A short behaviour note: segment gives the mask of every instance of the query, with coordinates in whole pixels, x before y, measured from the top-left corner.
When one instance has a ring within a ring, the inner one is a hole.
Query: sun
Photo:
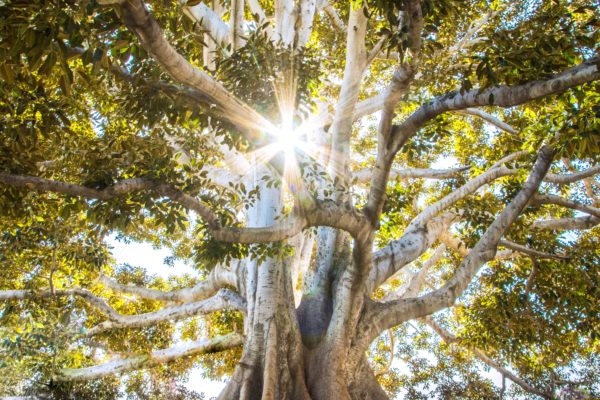
[[[270,134],[277,148],[278,152],[283,152],[286,160],[286,163],[294,158],[302,146],[304,142],[302,138],[303,135],[301,130],[294,129],[293,115],[290,114],[283,117],[282,120],[281,126],[275,128]]]

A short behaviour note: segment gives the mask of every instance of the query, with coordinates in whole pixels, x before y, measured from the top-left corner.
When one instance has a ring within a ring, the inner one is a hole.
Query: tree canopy
[[[591,398],[600,396],[600,227],[600,2],[592,0],[393,0],[274,0],[175,1],[135,0],[0,0],[0,396],[36,396],[47,398],[201,399],[184,385],[196,365],[211,379],[232,379],[220,398],[315,399],[407,398]],[[165,269],[178,260],[192,265],[196,273],[165,279],[148,274],[143,265],[118,265],[111,254],[110,240],[145,242],[171,251]],[[484,373],[491,368],[503,376],[501,388]]]

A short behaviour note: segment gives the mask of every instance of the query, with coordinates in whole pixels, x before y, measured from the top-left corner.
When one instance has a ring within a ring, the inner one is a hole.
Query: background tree
[[[0,301],[0,391],[8,395],[30,394],[58,398],[113,398],[123,391],[133,398],[201,398],[182,387],[189,370],[199,363],[212,378],[231,375],[221,399],[383,399],[399,393],[407,398],[457,398],[599,396],[598,370],[599,188],[600,108],[597,1],[534,1],[400,0],[394,1],[238,0],[184,3],[135,0],[5,0],[0,2],[0,183]],[[145,274],[143,268],[115,265],[105,239],[112,234],[124,241],[147,241],[194,265],[200,277],[184,276],[165,280]],[[480,374],[488,366],[515,384],[498,388]]]

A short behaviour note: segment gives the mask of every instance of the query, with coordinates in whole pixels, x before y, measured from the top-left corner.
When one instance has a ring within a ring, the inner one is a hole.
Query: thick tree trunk
[[[256,290],[254,297],[249,292],[247,297],[254,305],[249,305],[246,327],[246,340],[242,358],[229,384],[221,395],[219,399],[309,399],[318,400],[341,399],[355,400],[362,399],[388,399],[378,383],[365,357],[361,358],[356,368],[351,369],[343,361],[350,352],[350,348],[343,348],[337,340],[332,340],[326,335],[334,302],[331,288],[325,286],[317,287],[305,296],[297,310],[294,301],[291,280],[291,259],[278,260],[270,259],[259,265],[250,264],[248,281],[252,286],[254,280],[250,275],[256,274],[255,284]],[[334,275],[324,281],[335,286]]]
[[[242,358],[228,386],[221,395],[220,399],[310,399],[305,382],[303,360],[303,348],[294,309],[293,295],[289,277],[289,264],[268,260],[254,268],[250,268],[249,273],[256,273],[256,292],[252,315],[247,317],[246,340]]]
[[[245,321],[245,342],[243,354],[229,384],[221,394],[219,399],[309,399],[304,374],[302,341],[296,315],[292,281],[293,262],[299,258],[281,255],[268,258],[262,262],[248,259],[246,263],[246,285],[247,313]],[[256,227],[268,226],[274,223],[282,207],[282,194],[279,189],[267,187],[260,175],[269,172],[258,170],[252,180],[252,184],[261,188],[261,197],[248,212],[248,225]]]
[[[352,370],[344,366],[340,369],[338,365],[339,355],[344,352],[348,353],[349,349],[338,348],[324,339],[316,344],[314,335],[304,339],[300,334],[300,329],[310,329],[298,324],[295,313],[288,313],[289,309],[279,308],[280,312],[275,315],[266,309],[276,310],[262,303],[255,311],[253,325],[247,336],[242,359],[230,382],[219,398],[224,399],[305,399],[320,400],[339,399],[358,400],[367,399],[384,400],[389,398],[379,384],[365,356],[361,357],[357,367]],[[273,278],[273,282],[284,283],[279,278],[287,268],[283,264],[260,265],[269,269],[268,275]],[[317,312],[315,316],[319,321],[313,321],[307,312],[304,321],[311,327],[320,326],[322,315]],[[315,308],[323,308],[314,301]],[[309,345],[302,344],[303,338]],[[266,314],[272,315],[265,319]],[[282,302],[279,307],[284,307]]]
[[[335,286],[337,282],[337,271],[351,260],[348,236],[327,228],[322,228],[318,231],[316,257],[309,272],[305,270],[303,296],[300,305],[296,308],[293,289],[293,278],[303,257],[275,256],[260,262],[246,259],[245,284],[247,311],[245,322],[245,343],[242,357],[228,385],[220,395],[220,400],[239,399],[263,399],[285,400],[309,399],[318,400],[341,399],[383,399],[387,397],[377,382],[364,356],[353,371],[344,362],[350,350],[327,331],[335,302]],[[282,207],[282,195],[278,189],[264,187],[263,181],[254,177],[252,184],[261,186],[261,198],[248,212],[248,226],[263,227],[272,224]],[[303,243],[291,240],[289,244]]]

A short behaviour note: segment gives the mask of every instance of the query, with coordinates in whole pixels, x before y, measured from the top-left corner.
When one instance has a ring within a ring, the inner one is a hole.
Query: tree
[[[241,0],[184,3],[135,0],[5,0],[0,2],[1,131],[0,156],[2,348],[0,388],[8,395],[113,398],[123,389],[135,398],[193,398],[179,383],[197,361],[214,377],[232,374],[221,399],[384,399],[399,392],[408,398],[491,398],[506,394],[479,373],[490,366],[512,383],[513,396],[556,398],[567,391],[598,396],[599,203],[600,143],[599,28],[598,1],[408,0],[383,1]],[[171,248],[174,258],[191,261],[201,276],[160,280],[133,266],[115,266],[105,240],[110,235]],[[404,372],[393,367],[394,356],[406,365]]]

